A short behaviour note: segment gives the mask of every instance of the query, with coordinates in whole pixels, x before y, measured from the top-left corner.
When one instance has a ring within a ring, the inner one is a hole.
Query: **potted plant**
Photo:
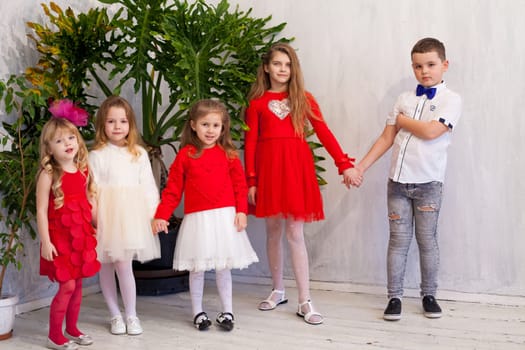
[[[0,190],[1,202],[0,220],[3,224],[0,233],[0,325],[4,325],[4,329],[0,329],[0,339],[10,337],[15,314],[15,307],[19,297],[15,295],[7,295],[3,293],[5,276],[8,267],[12,265],[17,269],[21,268],[21,255],[23,248],[23,235],[27,233],[34,239],[36,234],[33,224],[35,216],[35,197],[36,175],[39,167],[38,162],[39,145],[38,140],[41,128],[46,119],[42,117],[47,111],[47,102],[38,90],[31,88],[29,82],[23,77],[12,76],[7,82],[0,81],[0,98],[4,103],[4,109],[9,115],[12,111],[17,114],[13,122],[2,121],[2,126],[4,130],[0,135],[1,148],[0,157]],[[3,317],[10,318],[2,322]]]

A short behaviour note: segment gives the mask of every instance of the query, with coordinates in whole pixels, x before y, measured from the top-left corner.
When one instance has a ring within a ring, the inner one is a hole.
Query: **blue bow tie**
[[[417,96],[421,96],[424,94],[426,95],[428,99],[432,99],[435,96],[437,88],[425,88],[425,87],[421,85],[417,85],[416,94]]]

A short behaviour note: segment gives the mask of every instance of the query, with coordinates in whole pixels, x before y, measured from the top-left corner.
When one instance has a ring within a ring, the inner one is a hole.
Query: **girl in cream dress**
[[[160,244],[157,236],[152,233],[151,221],[159,200],[159,193],[154,180],[147,152],[139,143],[140,137],[132,108],[126,100],[120,97],[112,96],[103,102],[97,114],[96,125],[96,141],[93,149],[88,156],[97,188],[97,237],[98,241],[97,252],[102,265],[100,273],[100,285],[111,316],[110,333],[136,335],[142,333],[142,328],[136,314],[136,287],[132,267],[132,260],[147,261],[160,257]],[[118,302],[115,272],[117,276],[125,311],[125,320],[121,314]]]

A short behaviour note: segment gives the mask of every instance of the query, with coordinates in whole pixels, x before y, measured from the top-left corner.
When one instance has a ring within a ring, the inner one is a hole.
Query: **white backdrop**
[[[412,0],[302,0],[230,0],[245,10],[252,7],[254,17],[273,16],[272,23],[288,22],[282,35],[296,38],[292,45],[297,48],[304,72],[307,87],[319,101],[328,124],[347,153],[360,159],[383,129],[385,117],[400,92],[416,87],[410,65],[410,49],[418,39],[429,36],[436,37],[445,43],[450,66],[445,78],[447,85],[463,97],[464,109],[449,151],[449,163],[439,227],[441,256],[440,289],[460,292],[525,296],[525,185],[520,179],[525,166],[522,152],[525,148],[524,113],[519,107],[525,90],[525,45],[523,41],[525,5],[524,0],[477,0],[424,2]],[[325,203],[326,221],[307,225],[306,233],[310,255],[312,280],[384,286],[386,279],[385,259],[388,236],[386,205],[386,183],[389,158],[388,153],[370,169],[361,188],[348,191],[343,187],[331,160],[325,161],[327,185],[322,190]],[[0,1],[0,76],[18,72],[35,61],[33,49],[25,37],[25,21],[42,18],[38,0]],[[265,255],[263,221],[251,218],[248,231],[262,262],[235,273],[240,276],[261,277],[269,276]],[[409,258],[406,287],[417,288],[419,283],[418,259],[414,241]],[[99,4],[96,0],[73,1],[60,0],[58,4],[80,9]],[[287,264],[287,277],[293,276]]]

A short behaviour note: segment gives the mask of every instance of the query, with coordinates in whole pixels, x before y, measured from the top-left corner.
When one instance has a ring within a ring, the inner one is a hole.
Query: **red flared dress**
[[[64,282],[75,279],[94,276],[100,270],[100,264],[97,259],[95,231],[92,225],[92,219],[91,206],[87,198],[86,189],[87,183],[86,172],[77,171],[76,173],[63,172],[62,183],[62,190],[64,194],[64,206],[55,210],[53,193],[50,194],[48,211],[49,233],[51,241],[57,250],[58,254],[51,262],[40,257],[40,274],[47,276],[53,281]]]
[[[322,199],[317,180],[313,156],[305,137],[296,135],[289,113],[288,93],[267,91],[260,97],[252,100],[246,112],[246,122],[249,128],[245,136],[245,163],[248,186],[257,186],[256,207],[250,209],[250,213],[258,217],[280,216],[307,222],[320,220],[324,219]],[[318,138],[334,160],[340,174],[346,169],[353,167],[352,160],[342,150],[334,136],[323,119],[319,106],[311,94],[307,94],[312,111],[317,118],[308,118]]]

